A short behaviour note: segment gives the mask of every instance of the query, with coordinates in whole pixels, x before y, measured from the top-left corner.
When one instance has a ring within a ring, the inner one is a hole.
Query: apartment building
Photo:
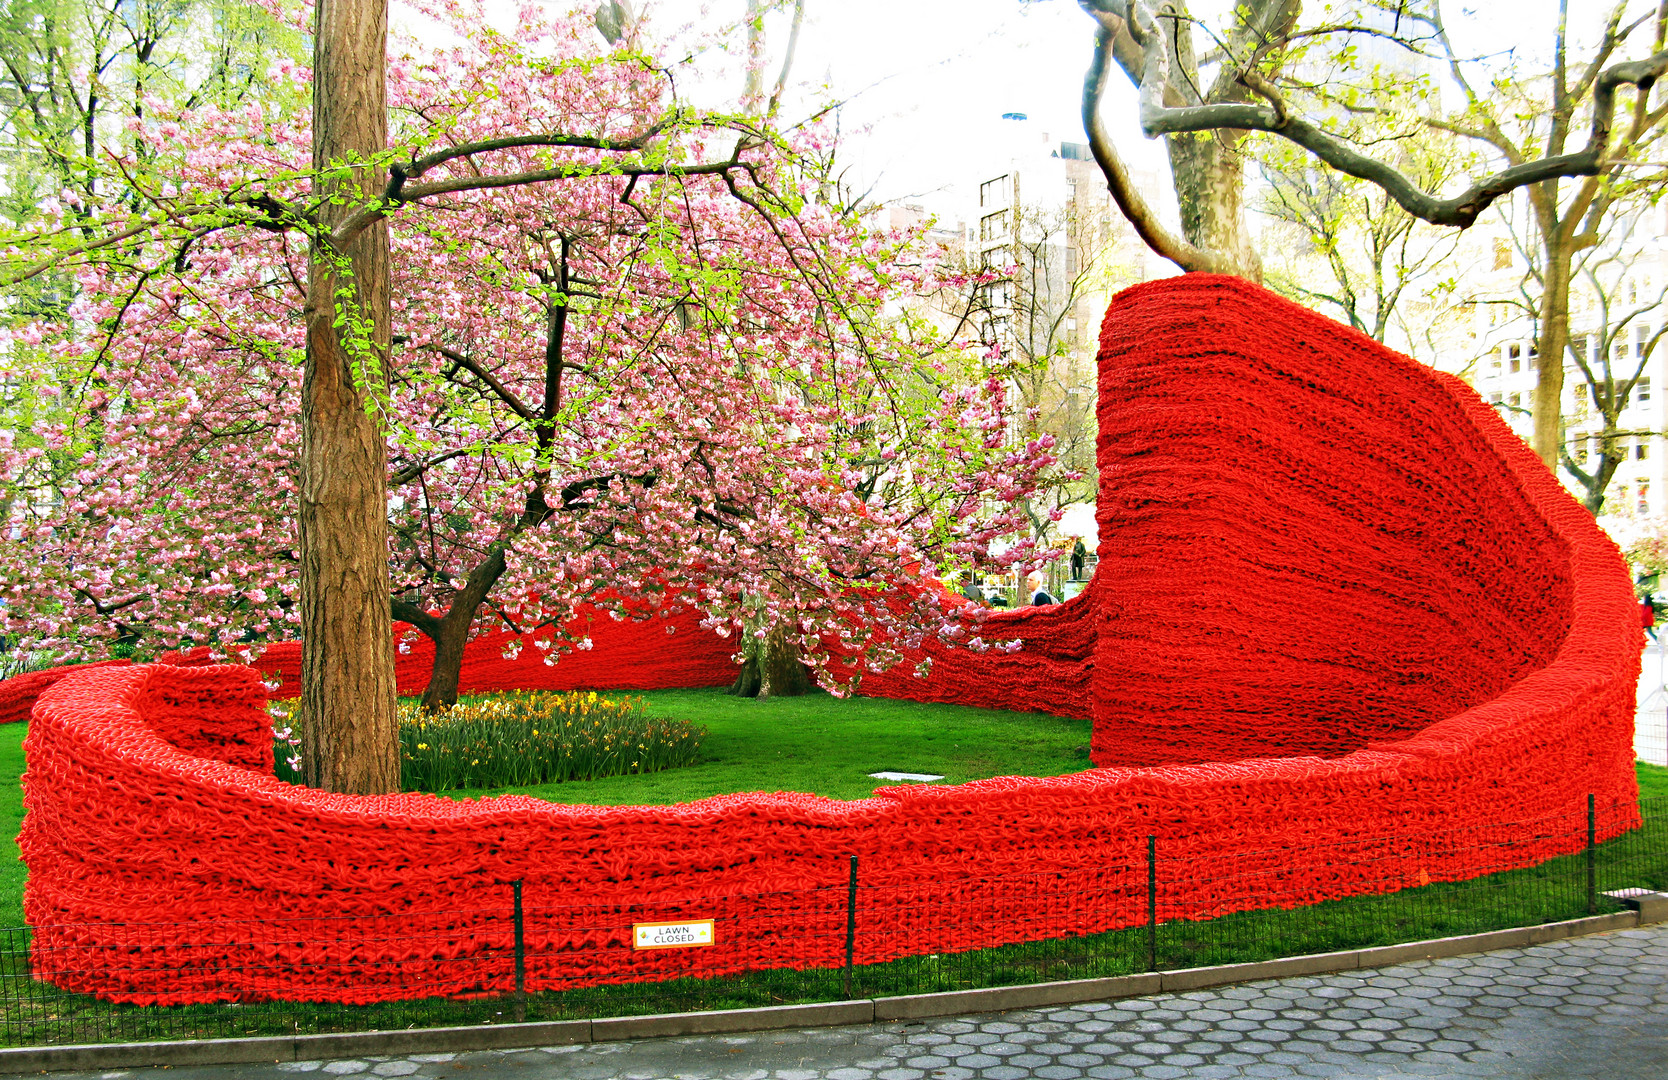
[[[1657,211],[1645,216],[1596,261],[1594,272],[1580,276],[1572,290],[1569,347],[1565,360],[1561,404],[1565,453],[1573,466],[1590,474],[1599,466],[1606,426],[1594,394],[1617,393],[1630,381],[1634,382],[1609,438],[1619,460],[1599,515],[1611,523],[1658,515],[1668,508],[1664,436],[1668,426],[1668,341],[1657,344],[1667,318],[1668,264],[1663,259],[1666,220]],[[1479,276],[1478,296],[1471,306],[1475,339],[1480,347],[1470,372],[1476,389],[1526,441],[1533,435],[1532,404],[1538,383],[1535,324],[1520,302],[1521,260],[1502,243],[1493,272]],[[1585,499],[1588,492],[1566,466],[1558,474],[1576,496]]]

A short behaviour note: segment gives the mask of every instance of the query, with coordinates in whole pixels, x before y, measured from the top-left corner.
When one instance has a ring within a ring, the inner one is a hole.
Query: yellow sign
[[[633,925],[633,947],[637,950],[671,948],[703,947],[715,944],[714,920],[673,923],[638,923]]]

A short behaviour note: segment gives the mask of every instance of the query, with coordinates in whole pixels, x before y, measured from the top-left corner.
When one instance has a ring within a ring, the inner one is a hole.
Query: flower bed
[[[1086,599],[993,618],[989,637],[1022,637],[1020,653],[960,653],[935,646],[930,677],[869,676],[865,693],[1094,715],[1096,770],[1062,778],[1000,778],[951,787],[888,787],[861,801],[751,792],[671,807],[564,807],[521,797],[459,802],[423,795],[338,797],[274,780],[260,675],[248,668],[149,666],[72,671],[39,698],[26,744],[25,907],[54,982],[121,1000],[182,1002],[277,996],[356,1001],[508,989],[510,968],[454,963],[504,948],[504,921],[476,914],[502,905],[507,881],[522,881],[528,911],[528,989],[843,963],[845,909],[836,899],[856,854],[867,885],[858,963],[1126,926],[1146,918],[1146,837],[1194,883],[1188,913],[1293,905],[1528,865],[1580,847],[1588,795],[1597,796],[1599,840],[1638,824],[1630,742],[1640,634],[1630,581],[1617,551],[1491,410],[1461,385],[1243,282],[1195,275],[1136,287],[1116,299],[1102,335],[1100,566]],[[710,948],[632,951],[631,922],[712,917],[720,930]],[[1038,915],[1016,882],[1046,877],[1075,898]],[[392,919],[435,928],[421,950],[379,932]],[[240,929],[262,914],[296,919],[278,942]],[[193,932],[125,928],[163,915],[195,921]],[[708,647],[691,633],[685,659]]]

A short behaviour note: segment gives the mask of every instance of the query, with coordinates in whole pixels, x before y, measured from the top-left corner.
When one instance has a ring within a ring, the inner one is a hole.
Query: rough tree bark
[[[1238,275],[1261,283],[1263,263],[1248,233],[1244,210],[1245,171],[1242,150],[1248,133],[1224,129],[1206,133],[1170,135],[1166,141],[1184,237],[1195,247],[1219,254]]]
[[[302,399],[299,532],[301,629],[303,638],[301,708],[305,781],[328,791],[370,794],[399,790],[395,677],[389,601],[386,452],[381,424],[366,409],[368,384],[385,380],[390,330],[388,233],[379,220],[339,245],[316,229],[312,241],[306,309],[307,344]],[[333,225],[378,196],[388,180],[385,170],[361,164],[386,150],[385,52],[387,0],[320,0],[315,13],[314,136],[315,191],[328,199],[319,211],[323,225]]]
[[[1550,469],[1556,470],[1563,441],[1561,407],[1565,376],[1564,360],[1569,338],[1569,303],[1574,244],[1558,240],[1559,229],[1546,238],[1542,301],[1536,357],[1537,381],[1532,404],[1533,436],[1532,447]]]
[[[769,628],[762,639],[753,636],[754,627],[751,620],[744,631],[746,644],[744,648],[745,657],[740,673],[730,689],[732,695],[763,699],[786,696],[800,696],[810,692],[814,684],[800,656],[797,646],[781,627]]]

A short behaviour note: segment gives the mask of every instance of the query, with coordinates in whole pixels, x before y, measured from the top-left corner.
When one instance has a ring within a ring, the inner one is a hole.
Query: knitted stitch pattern
[[[356,1002],[510,989],[505,881],[525,882],[528,990],[843,962],[847,859],[859,855],[863,881],[857,963],[1133,925],[1146,918],[1145,837],[1156,836],[1169,879],[1188,886],[1160,894],[1159,918],[1191,918],[1389,890],[1534,864],[1584,844],[1588,793],[1596,796],[1601,841],[1639,824],[1630,743],[1640,637],[1630,581],[1615,547],[1471,390],[1239,280],[1193,276],[1132,288],[1114,301],[1101,336],[1101,569],[1086,598],[993,617],[986,637],[1023,639],[1021,653],[972,653],[933,646],[930,677],[869,676],[865,692],[1059,711],[1093,710],[1095,769],[1072,776],[885,788],[863,801],[749,792],[670,807],[567,807],[518,796],[460,802],[427,795],[341,796],[290,786],[271,777],[261,676],[249,668],[151,665],[74,669],[38,698],[26,743],[25,914],[36,930],[37,975],[115,1000],[174,1003],[276,997]],[[712,948],[633,952],[630,923],[712,917],[719,928]],[[432,936],[418,949],[388,929],[417,924]],[[293,920],[276,936],[248,923],[266,914]]]
[[[535,632],[518,635],[505,631],[483,633],[465,645],[459,683],[462,695],[509,690],[648,689],[722,686],[734,681],[733,643],[699,627],[699,617],[690,611],[640,620],[616,619],[587,605],[564,629],[574,641],[588,640],[589,645],[561,655],[557,663],[545,664],[546,653],[534,647]],[[395,622],[397,690],[401,696],[419,695],[426,689],[432,670],[435,644],[405,623]],[[269,691],[273,699],[291,699],[300,695],[301,642],[287,641],[269,644],[252,664],[276,685]],[[162,657],[162,662],[185,666],[199,666],[213,662],[206,647]],[[6,683],[0,683],[0,723],[7,715]]]

